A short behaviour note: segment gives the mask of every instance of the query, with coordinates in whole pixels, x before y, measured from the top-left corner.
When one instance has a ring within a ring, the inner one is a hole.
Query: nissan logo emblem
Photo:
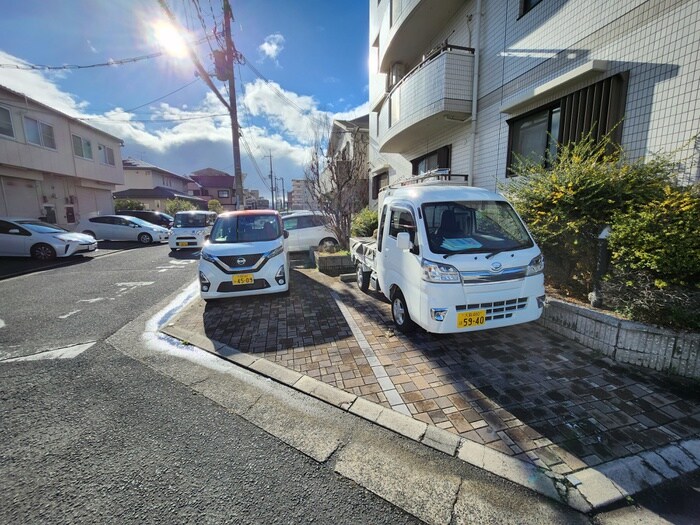
[[[236,261],[236,263],[240,266],[244,265],[246,263],[246,259],[242,257],[239,257]]]
[[[498,273],[502,271],[502,263],[495,261],[497,262],[493,262],[490,267],[490,271],[493,273]]]

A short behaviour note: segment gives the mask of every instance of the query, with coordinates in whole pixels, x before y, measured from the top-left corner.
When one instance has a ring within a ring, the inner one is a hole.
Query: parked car
[[[230,212],[220,214],[212,228],[209,240],[205,244],[200,253],[199,271],[200,295],[206,301],[221,298],[285,292],[289,290],[289,260],[284,240],[287,235],[283,229],[279,213],[273,210],[251,210]]]
[[[94,237],[75,232],[71,232],[54,224],[46,223],[37,219],[0,217],[0,256],[32,257],[39,260],[51,260],[57,257],[67,257],[79,253],[97,250],[97,242]]]
[[[180,211],[175,214],[174,221],[170,234],[169,241],[169,245],[172,250],[176,250],[182,248],[201,248],[206,240],[208,239],[213,225],[217,216],[216,212],[208,211]]]
[[[306,251],[313,247],[324,247],[337,245],[338,241],[333,232],[328,225],[330,219],[321,212],[307,211],[300,211],[284,216],[282,219],[284,228],[289,234],[286,244],[289,251]]]
[[[76,226],[75,230],[102,240],[123,241],[137,241],[143,244],[149,244],[155,242],[167,241],[169,236],[169,230],[165,228],[135,217],[115,215],[102,215],[84,219]]]
[[[162,212],[147,210],[117,210],[115,213],[119,215],[135,217],[168,229],[172,228],[175,219],[170,215]]]

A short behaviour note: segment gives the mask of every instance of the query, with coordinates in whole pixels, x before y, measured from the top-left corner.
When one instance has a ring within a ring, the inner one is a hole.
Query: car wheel
[[[361,264],[358,264],[356,269],[357,285],[361,291],[367,293],[369,289],[370,280],[371,272],[364,271]]]
[[[325,238],[320,241],[319,246],[322,249],[327,249],[336,247],[338,245],[338,241],[336,239],[332,238]]]
[[[411,333],[415,328],[415,324],[410,317],[404,296],[401,291],[397,289],[392,296],[392,315],[395,326],[401,333]]]
[[[81,233],[91,236],[96,239],[96,236],[94,232],[89,230],[85,230]]]
[[[139,234],[138,239],[139,242],[143,244],[149,244],[153,242],[153,237],[149,234],[144,232],[144,233]]]
[[[32,257],[38,260],[52,260],[56,258],[56,252],[54,248],[47,244],[41,243],[33,246],[30,251]]]

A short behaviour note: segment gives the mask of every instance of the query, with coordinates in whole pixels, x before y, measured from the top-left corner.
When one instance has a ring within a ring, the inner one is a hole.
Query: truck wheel
[[[357,283],[359,288],[362,292],[367,293],[369,289],[370,280],[371,272],[365,271],[362,269],[362,265],[358,263],[356,271]]]
[[[411,320],[406,303],[405,299],[401,291],[397,289],[394,293],[392,299],[392,315],[395,326],[401,333],[411,333],[415,328],[415,323]]]

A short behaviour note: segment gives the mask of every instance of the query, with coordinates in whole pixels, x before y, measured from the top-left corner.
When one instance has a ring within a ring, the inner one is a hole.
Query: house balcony
[[[415,59],[428,52],[433,47],[435,36],[440,34],[457,11],[465,5],[465,0],[389,0],[389,4],[384,11],[379,30],[379,72],[388,73],[392,63],[415,64]]]
[[[425,143],[425,139],[450,127],[461,126],[471,115],[474,56],[472,49],[453,46],[447,46],[418,65],[397,83],[378,106],[378,123],[377,130],[380,153],[404,153],[416,144]]]

